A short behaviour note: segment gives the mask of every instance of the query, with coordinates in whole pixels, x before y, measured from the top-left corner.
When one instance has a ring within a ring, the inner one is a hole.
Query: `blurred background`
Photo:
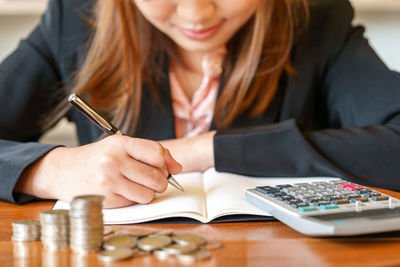
[[[366,35],[369,40],[371,45],[384,62],[392,69],[400,72],[400,0],[350,0],[355,8],[356,14],[354,24],[360,24],[366,26]],[[41,15],[46,8],[48,0],[0,0],[0,62],[17,46],[20,39],[25,37],[39,21]],[[64,144],[68,146],[73,146],[77,145],[75,130],[74,126],[63,119],[55,128],[44,136],[41,141],[45,143]]]

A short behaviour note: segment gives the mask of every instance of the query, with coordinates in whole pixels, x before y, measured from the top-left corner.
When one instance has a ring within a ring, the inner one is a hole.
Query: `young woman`
[[[258,176],[337,176],[363,184],[400,190],[400,104],[400,77],[381,62],[364,39],[362,27],[352,27],[353,10],[347,0],[145,0],[53,0],[39,25],[0,66],[0,98],[3,104],[0,108],[0,198],[20,204],[35,197],[69,200],[75,195],[93,193],[106,195],[105,207],[117,207],[150,202],[157,192],[163,192],[167,188],[166,174],[202,170],[215,166],[216,170]],[[76,110],[66,105],[65,97],[72,92],[76,92],[130,136],[114,136],[103,138],[100,130]],[[40,135],[63,115],[76,124],[82,146],[71,148],[36,143]]]

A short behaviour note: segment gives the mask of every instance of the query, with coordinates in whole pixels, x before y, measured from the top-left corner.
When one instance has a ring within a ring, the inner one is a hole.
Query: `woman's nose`
[[[198,23],[204,22],[214,15],[216,8],[214,1],[210,0],[179,0],[177,7],[177,12],[178,16],[187,21]]]

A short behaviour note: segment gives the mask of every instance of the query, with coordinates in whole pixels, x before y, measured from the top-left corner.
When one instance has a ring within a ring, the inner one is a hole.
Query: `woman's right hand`
[[[168,173],[175,174],[181,172],[182,166],[172,158],[168,150],[163,147],[159,142],[125,136],[114,135],[94,143],[78,147],[70,148],[60,147],[51,151],[39,160],[28,167],[21,176],[14,190],[46,199],[59,199],[70,202],[74,196],[88,194],[99,194],[105,196],[104,207],[109,208],[123,207],[136,203],[150,203],[154,198],[156,192],[161,193],[166,190],[168,183],[167,179]]]

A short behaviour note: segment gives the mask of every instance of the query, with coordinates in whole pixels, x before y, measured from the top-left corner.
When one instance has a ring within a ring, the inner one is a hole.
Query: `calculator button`
[[[306,206],[304,207],[298,207],[298,211],[301,212],[303,212],[314,211],[318,209],[314,206]]]
[[[309,198],[313,196],[310,194],[305,193],[303,194],[298,196],[298,198],[304,201]]]
[[[310,206],[306,203],[302,202],[303,203],[294,203],[290,205],[294,208],[304,207],[306,207]]]
[[[372,200],[377,201],[389,200],[388,199],[388,197],[383,195],[379,196],[374,196],[373,195]]]
[[[338,199],[331,201],[335,204],[347,204],[351,202],[347,199],[343,198],[342,199]]]
[[[344,182],[342,183],[338,183],[337,186],[342,188],[351,187],[349,186],[353,186],[356,184],[349,182]]]
[[[287,194],[279,191],[277,192],[272,192],[268,193],[268,196],[274,197],[274,198],[286,195]]]
[[[343,180],[331,180],[333,181],[329,181],[328,184],[334,185],[338,185],[340,183],[346,182]]]
[[[320,205],[320,208],[321,210],[334,209],[338,208],[338,205],[334,204],[328,204],[324,205]]]
[[[324,198],[329,197],[332,195],[328,192],[319,192],[318,191],[317,196],[326,199]]]
[[[288,188],[293,186],[289,184],[283,184],[281,185],[276,185],[275,188],[278,189],[282,190],[284,188]]]
[[[329,201],[320,201],[314,204],[319,206],[323,205],[328,205],[332,203]]]
[[[364,202],[368,202],[369,201],[368,198],[364,197],[359,197],[355,198],[352,198],[351,201],[354,202],[359,201]]]
[[[274,192],[279,192],[279,190],[269,186],[264,186],[260,187],[256,187],[256,191],[257,191],[261,193],[266,194]]]
[[[364,189],[358,189],[354,191],[355,193],[360,194],[371,193],[372,191],[373,190],[366,188],[362,188]]]
[[[357,194],[345,194],[344,197],[350,199],[354,198],[358,198],[362,196],[359,195]]]
[[[353,186],[351,187],[346,187],[345,189],[349,190],[350,191],[354,191],[364,189],[364,187],[360,186]]]
[[[294,197],[287,195],[283,196],[279,196],[275,198],[279,201],[283,201],[292,200],[294,199]]]

